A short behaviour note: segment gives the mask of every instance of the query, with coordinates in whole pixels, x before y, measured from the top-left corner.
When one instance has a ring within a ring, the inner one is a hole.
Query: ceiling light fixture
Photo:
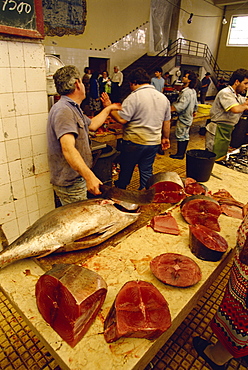
[[[226,20],[225,16],[223,16],[222,23],[223,25],[227,24],[227,20]]]
[[[191,24],[192,23],[193,13],[190,13],[190,16],[188,20],[187,21],[188,24]]]

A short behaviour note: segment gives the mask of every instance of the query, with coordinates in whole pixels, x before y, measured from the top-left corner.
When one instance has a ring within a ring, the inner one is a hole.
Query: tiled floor
[[[214,342],[216,339],[209,327],[209,323],[215,312],[220,302],[224,292],[224,288],[227,282],[230,268],[230,263],[222,272],[218,278],[212,285],[187,317],[144,370],[162,370],[166,369],[171,370],[205,370],[210,369],[192,347],[192,337],[199,335]],[[3,294],[0,292],[0,344],[1,348],[0,357],[0,369],[5,370],[24,370],[28,369],[33,370],[50,370],[48,369],[60,370],[59,366],[29,327],[25,323]],[[158,155],[154,165],[154,173],[162,171],[176,171],[181,177],[185,177],[185,160],[174,160],[169,158],[169,154],[175,151],[176,146],[174,136],[174,130],[172,127],[172,148],[163,155]],[[204,124],[201,122],[193,126],[191,132],[191,138],[188,149],[204,148],[204,136],[199,136],[199,125]],[[244,370],[248,367],[242,364],[233,359],[228,366],[227,370]],[[138,188],[138,177],[136,172],[133,177],[130,188]]]

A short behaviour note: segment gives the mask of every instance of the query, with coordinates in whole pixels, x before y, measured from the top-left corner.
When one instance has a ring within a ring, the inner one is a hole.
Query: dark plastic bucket
[[[194,179],[199,182],[205,182],[209,180],[212,171],[216,156],[216,154],[207,150],[194,149],[186,152],[186,173],[187,177],[190,177]]]
[[[119,154],[120,154],[116,149],[109,145],[107,145],[104,149],[103,147],[101,154],[97,160],[92,170],[93,170],[94,173],[104,184],[112,186],[112,164]]]

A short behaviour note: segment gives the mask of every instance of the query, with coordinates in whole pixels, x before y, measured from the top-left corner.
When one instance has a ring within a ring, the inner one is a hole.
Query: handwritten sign
[[[44,38],[43,23],[42,0],[2,0],[0,3],[0,33],[4,34],[8,34],[34,38]]]

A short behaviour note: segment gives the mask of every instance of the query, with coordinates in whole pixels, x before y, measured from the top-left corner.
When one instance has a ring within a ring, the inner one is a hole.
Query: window
[[[229,32],[228,37],[227,45],[230,46],[238,46],[240,47],[245,46],[243,47],[248,46],[248,15],[242,15],[238,16],[232,16]]]

